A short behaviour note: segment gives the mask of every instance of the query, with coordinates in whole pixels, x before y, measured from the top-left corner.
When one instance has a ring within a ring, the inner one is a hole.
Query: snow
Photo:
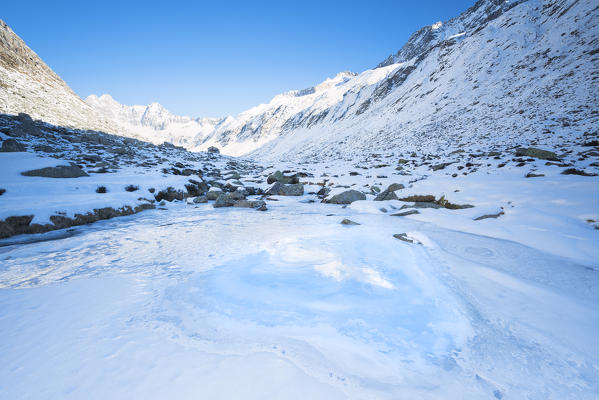
[[[0,240],[0,337],[0,391],[5,398],[166,398],[306,398],[422,398],[427,399],[538,398],[593,399],[599,389],[599,348],[595,339],[599,328],[599,241],[597,231],[580,219],[597,213],[598,178],[564,176],[546,167],[544,178],[524,178],[518,168],[508,169],[490,175],[484,170],[453,179],[440,174],[409,184],[397,194],[445,194],[451,202],[472,202],[476,207],[462,210],[421,209],[421,214],[404,217],[388,216],[404,202],[358,201],[347,207],[307,202],[313,195],[296,198],[276,197],[266,213],[240,209],[215,209],[210,205],[170,204],[165,208],[76,228],[68,236],[22,245]],[[340,183],[362,185],[368,173],[390,172],[382,168],[355,176],[339,176]],[[471,218],[502,205],[506,214],[498,218],[474,222]],[[314,172],[341,173],[342,164],[310,165]],[[405,243],[392,236],[403,231],[422,244]],[[381,186],[407,177],[378,178]],[[344,217],[362,224],[353,227],[339,224]]]

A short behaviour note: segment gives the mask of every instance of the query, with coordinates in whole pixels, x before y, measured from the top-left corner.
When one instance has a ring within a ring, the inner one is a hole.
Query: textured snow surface
[[[393,218],[379,208],[399,207],[403,202],[358,201],[348,207],[304,202],[313,196],[272,200],[266,213],[237,209],[214,209],[210,204],[195,206],[172,202],[166,210],[152,210],[71,230],[39,236],[54,240],[22,245],[11,239],[0,241],[0,399],[34,398],[366,398],[479,399],[483,398],[594,399],[599,389],[599,263],[598,233],[582,218],[597,212],[598,178],[564,176],[554,173],[545,178],[526,179],[508,172],[498,176],[476,173],[453,180],[441,177],[417,182],[405,192],[447,194],[453,202],[469,201],[477,207],[463,210],[422,209],[419,215]],[[509,199],[514,206],[498,219],[471,220],[501,204],[499,198]],[[396,239],[391,235],[404,232],[423,244],[409,244]],[[346,217],[362,224],[348,227],[338,223]]]

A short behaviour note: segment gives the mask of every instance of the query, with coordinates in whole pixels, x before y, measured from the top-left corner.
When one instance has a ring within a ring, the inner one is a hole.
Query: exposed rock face
[[[355,201],[362,200],[366,200],[366,196],[364,193],[354,190],[348,190],[333,196],[325,202],[329,203],[334,204],[350,204]]]
[[[2,145],[0,149],[0,152],[22,152],[26,151],[26,147],[22,144],[13,139],[7,139],[2,142]]]
[[[0,20],[0,113],[15,115],[21,113],[27,113],[34,119],[38,119],[61,126],[100,130],[108,132],[117,132],[116,125],[101,115],[86,104],[69,88],[67,84],[44,63],[4,22]],[[26,131],[31,127],[24,124],[15,128],[15,134],[20,134],[20,130]]]
[[[300,196],[304,194],[304,186],[301,184],[284,184],[280,182],[276,182],[273,186],[266,191],[267,196],[268,195],[294,196]]]
[[[73,165],[63,166],[49,167],[22,172],[21,174],[25,176],[45,177],[52,178],[74,178],[90,176],[87,173],[77,166]]]

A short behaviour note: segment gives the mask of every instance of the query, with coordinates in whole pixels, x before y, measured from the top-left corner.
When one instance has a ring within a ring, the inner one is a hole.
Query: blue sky
[[[123,104],[147,104],[156,100],[176,114],[195,116],[222,116],[237,113],[255,105],[267,102],[279,92],[311,86],[344,70],[359,72],[373,67],[388,55],[397,51],[415,30],[438,21],[452,18],[472,5],[475,0],[365,1],[230,2],[124,1],[23,1],[5,1],[0,11],[0,17],[52,68],[83,98],[90,94],[108,93]]]

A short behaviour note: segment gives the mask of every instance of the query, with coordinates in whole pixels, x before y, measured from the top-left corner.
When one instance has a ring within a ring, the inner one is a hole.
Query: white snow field
[[[598,219],[599,177],[564,176],[546,166],[546,177],[525,179],[518,169],[506,169],[491,175],[481,171],[453,179],[438,175],[416,183],[400,192],[445,195],[452,201],[476,205],[464,210],[421,209],[420,214],[394,218],[388,214],[405,202],[361,200],[348,206],[306,202],[316,196],[280,197],[268,202],[268,212],[172,202],[167,207],[63,231],[13,237],[0,242],[0,398],[5,399],[346,399],[596,399],[599,393],[599,233],[586,219]],[[472,218],[495,211],[504,206],[505,216],[478,221]],[[418,243],[399,241],[392,235],[404,232]],[[338,223],[346,217],[361,225],[348,226]],[[23,245],[21,238],[45,240]],[[366,178],[344,176],[362,183]]]

